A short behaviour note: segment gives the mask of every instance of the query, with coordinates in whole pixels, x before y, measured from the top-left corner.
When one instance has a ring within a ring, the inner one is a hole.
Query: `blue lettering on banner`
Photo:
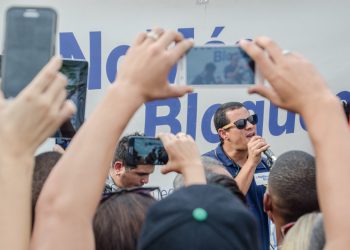
[[[274,136],[278,136],[286,132],[286,134],[290,133],[294,133],[295,117],[295,113],[289,112],[287,112],[287,117],[286,121],[284,125],[279,125],[278,122],[278,113],[280,109],[271,103],[270,106],[269,127],[270,133]]]
[[[212,133],[211,127],[212,121],[212,120],[217,109],[219,108],[220,104],[213,104],[215,105],[211,105],[204,113],[201,125],[203,137],[209,142],[212,143],[217,143],[220,141],[218,136],[217,133]],[[195,122],[194,127],[196,124]]]
[[[181,131],[181,125],[180,121],[176,118],[180,112],[181,108],[180,102],[178,98],[172,98],[170,99],[162,100],[158,100],[146,103],[146,109],[145,126],[144,131],[146,135],[151,136],[155,136],[157,126],[166,125],[170,127],[171,132],[175,134]],[[169,113],[164,116],[157,116],[157,107],[166,106],[169,108]]]
[[[197,137],[197,124],[200,120],[201,128],[201,133],[204,139],[210,143],[216,143],[220,141],[216,131],[212,131],[212,120],[215,112],[220,104],[209,103],[201,117],[198,111],[198,93],[192,93],[187,96],[187,107],[181,107],[180,98],[175,98],[150,102],[145,104],[145,126],[144,130],[146,135],[154,136],[158,126],[168,126],[173,134],[182,131],[182,126],[178,117],[182,109],[187,109],[186,131],[185,132],[195,138]],[[89,77],[88,90],[95,90],[101,89],[102,69],[102,35],[101,31],[91,31],[89,34],[89,46],[90,58],[86,58],[73,32],[61,32],[59,35],[60,53],[64,58],[81,59],[89,61]],[[295,132],[296,120],[296,114],[288,111],[284,121],[280,122],[278,118],[281,110],[268,101],[264,100],[255,101],[255,102],[247,100],[243,102],[246,108],[253,111],[258,115],[257,134],[262,135],[264,123],[264,112],[265,104],[269,105],[268,132],[273,136],[279,136],[283,134],[290,134]],[[127,52],[129,45],[118,45],[108,54],[105,67],[106,76],[109,82],[113,82],[117,73],[117,66],[118,62]],[[211,40],[205,44],[224,44],[223,41],[218,40],[218,36],[223,32],[225,26],[216,26],[211,35]],[[182,33],[185,38],[195,38],[195,30],[192,26],[187,28],[179,28],[178,31]],[[342,100],[350,101],[350,91],[341,91],[336,95]],[[169,82],[173,83],[175,79],[177,69],[175,64],[168,77]],[[157,115],[158,108],[168,108],[168,114],[161,116]],[[306,127],[302,117],[298,116],[301,129],[306,130]],[[229,55],[216,55],[216,60],[226,60]]]

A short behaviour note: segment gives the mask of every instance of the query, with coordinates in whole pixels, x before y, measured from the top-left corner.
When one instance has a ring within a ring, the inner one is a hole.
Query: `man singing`
[[[259,224],[259,235],[261,240],[262,250],[269,250],[269,235],[268,218],[263,209],[263,198],[266,188],[270,165],[262,158],[261,154],[270,147],[261,136],[256,135],[256,125],[258,121],[256,114],[250,114],[248,110],[244,107],[242,103],[236,102],[228,102],[219,107],[214,116],[214,124],[220,138],[220,144],[214,149],[204,154],[204,156],[208,156],[216,159],[222,162],[222,163],[235,179],[240,189],[246,196],[249,208],[254,214]]]

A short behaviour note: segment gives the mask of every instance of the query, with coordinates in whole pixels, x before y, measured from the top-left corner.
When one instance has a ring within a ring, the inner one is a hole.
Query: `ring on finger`
[[[158,34],[154,31],[151,31],[147,32],[146,36],[154,41],[157,41],[159,38],[160,37],[159,34]]]
[[[284,56],[292,53],[291,51],[287,50],[283,50],[282,53]]]

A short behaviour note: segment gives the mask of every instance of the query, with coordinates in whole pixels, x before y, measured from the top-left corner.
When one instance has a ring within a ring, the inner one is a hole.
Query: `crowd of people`
[[[249,112],[240,102],[224,103],[215,113],[214,124],[221,140],[218,146],[202,156],[192,137],[183,133],[162,133],[158,135],[168,155],[168,163],[160,168],[163,174],[171,172],[179,173],[174,182],[175,192],[158,202],[150,194],[156,188],[143,188],[154,169],[153,165],[126,166],[125,161],[125,137],[121,137],[129,121],[141,105],[148,101],[183,96],[192,91],[192,87],[168,84],[167,77],[172,67],[194,44],[177,32],[156,28],[139,34],[126,54],[115,81],[93,112],[76,134],[63,154],[53,151],[34,157],[36,149],[66,120],[75,112],[74,104],[66,100],[66,79],[59,71],[62,59],[54,57],[16,98],[7,101],[0,95],[0,178],[0,194],[3,200],[0,210],[0,249],[7,249],[244,249],[270,249],[268,219],[275,223],[278,244],[281,249],[348,249],[350,241],[346,234],[350,228],[350,204],[347,200],[350,190],[347,179],[350,159],[350,132],[340,100],[327,88],[325,81],[312,64],[296,52],[285,52],[269,37],[258,37],[251,41],[243,40],[238,44],[255,62],[270,86],[259,84],[249,88],[249,93],[263,96],[279,107],[298,113],[304,118],[316,157],[297,150],[283,153],[271,167],[261,155],[269,146],[256,132],[257,116]]]

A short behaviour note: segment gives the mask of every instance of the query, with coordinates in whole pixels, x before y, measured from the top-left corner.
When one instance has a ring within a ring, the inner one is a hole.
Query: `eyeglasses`
[[[236,126],[237,129],[241,129],[240,130],[245,128],[247,124],[247,121],[253,125],[257,124],[258,120],[258,118],[256,114],[254,114],[245,119],[240,119],[236,121],[226,125],[221,128],[227,130],[228,129],[234,126]]]
[[[162,195],[161,191],[159,187],[135,187],[133,188],[129,188],[119,189],[113,192],[105,193],[103,194],[101,199],[101,203],[104,202],[112,196],[115,195],[120,195],[126,193],[136,193],[145,196],[147,196],[155,198],[156,200],[160,200],[162,199]]]

